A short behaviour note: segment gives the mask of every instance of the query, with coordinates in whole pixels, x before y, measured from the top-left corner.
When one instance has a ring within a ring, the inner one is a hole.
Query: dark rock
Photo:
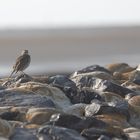
[[[13,134],[10,138],[10,140],[38,140],[38,138],[33,134],[34,133],[29,131],[29,130],[22,128],[15,128],[15,132]]]
[[[109,74],[111,74],[111,72],[105,68],[98,65],[92,65],[90,66],[89,66],[81,70],[77,71],[77,74],[85,73],[97,71],[105,72]]]
[[[53,86],[60,88],[65,94],[65,95],[71,99],[71,102],[73,100],[73,96],[75,96],[77,92],[77,88],[75,83],[66,76],[64,75],[55,75],[57,76],[53,76],[48,78],[48,82],[47,83]]]
[[[121,86],[108,80],[103,80],[98,78],[90,77],[92,76],[87,76],[82,78],[81,78],[78,84],[80,89],[83,87],[88,87],[94,90],[101,91],[106,91],[115,93],[123,97],[125,97],[126,94],[130,93],[134,93],[134,91],[127,88]]]
[[[134,83],[138,85],[140,85],[140,79],[134,79],[133,82]]]
[[[97,115],[106,114],[115,114],[113,115],[118,114],[125,116],[127,119],[128,121],[130,117],[129,110],[128,111],[129,107],[129,106],[127,102],[125,101],[123,102],[122,102],[115,104],[115,103],[111,106],[106,103],[98,102],[94,102],[86,107],[85,110],[85,116],[90,117]]]
[[[85,137],[89,140],[91,140],[100,138],[101,135],[106,135],[107,137],[111,137],[111,138],[115,137],[119,138],[123,138],[123,140],[127,140],[127,137],[126,136],[121,129],[109,126],[105,126],[98,128],[99,127],[94,127],[87,129],[83,130],[81,134],[83,134],[81,135]]]
[[[47,98],[47,96],[39,95],[35,94],[31,92],[26,93],[28,92],[26,91],[27,92],[21,91],[6,90],[1,92],[0,93],[0,106],[21,106],[19,107],[24,106],[39,107],[55,107],[55,106],[52,100]]]
[[[64,75],[55,75],[57,76],[52,76],[48,78],[48,84],[50,84],[54,86],[60,87],[64,87],[62,88],[67,87],[68,87],[72,88],[76,90],[76,86],[75,83],[66,76]]]
[[[5,87],[0,85],[0,90],[2,90],[7,89]]]
[[[78,117],[73,115],[63,114],[55,114],[53,115],[52,115],[50,120],[50,124],[54,124],[53,123],[57,126],[58,126],[66,127],[67,128],[76,130],[80,132],[84,129],[89,128],[93,126],[95,127],[99,126],[97,127],[103,127],[101,126],[108,125],[102,121],[99,120],[93,117],[91,118],[89,117],[82,119]]]
[[[70,129],[62,127],[53,126],[47,125],[48,126],[41,127],[38,131],[38,137],[42,139],[40,140],[86,140],[86,138],[82,137],[77,131]]]
[[[0,118],[7,120],[15,120],[16,118],[19,114],[19,112],[12,112],[8,111],[10,112],[1,112],[0,114]]]
[[[86,89],[81,89],[83,90],[78,90],[76,96],[73,96],[72,104],[73,102],[75,104],[80,103],[84,103],[89,104],[93,99],[102,100],[103,100],[101,96],[99,94],[92,90]]]

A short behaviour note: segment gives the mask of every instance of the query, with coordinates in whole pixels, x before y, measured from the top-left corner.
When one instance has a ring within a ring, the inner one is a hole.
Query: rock
[[[140,95],[136,96],[135,96],[129,99],[128,102],[130,106],[131,111],[135,112],[139,117],[140,115]]]
[[[133,97],[139,95],[136,93],[130,93],[125,96],[125,100],[129,100]]]
[[[129,139],[132,140],[139,140],[140,138],[140,132],[133,132],[131,133],[127,133]]]
[[[56,106],[56,108],[60,108],[62,109],[71,105],[71,103],[69,99],[64,93],[63,91],[58,88],[50,86],[51,85],[45,84],[34,82],[29,82],[21,84],[20,88],[19,86],[18,89],[22,89],[26,90],[25,89],[31,92],[33,92],[38,95],[42,97],[47,98],[53,100],[53,101]]]
[[[132,68],[127,64],[120,63],[122,64],[114,64],[107,69],[98,65],[90,66],[76,72],[70,76],[65,75],[45,76],[35,76],[31,77],[27,75],[20,75],[15,78],[10,78],[8,82],[3,86],[2,85],[8,78],[0,79],[1,88],[0,86],[0,139],[9,140],[56,140],[60,139],[77,140],[118,140],[139,139],[140,125],[140,102],[139,69]]]
[[[82,137],[77,131],[70,129],[62,127],[53,126],[47,125],[48,126],[41,127],[38,132],[39,136],[38,134],[39,140],[60,140],[58,139],[65,140],[86,140],[86,138]]]
[[[0,119],[0,136],[7,137],[8,139],[9,135],[10,137],[13,132],[13,129],[9,122],[8,122],[5,120]]]
[[[48,98],[46,97],[48,96],[43,96],[43,95],[41,96],[29,91],[24,90],[26,91],[16,89],[16,90],[14,89],[10,89],[12,90],[7,90],[0,92],[0,97],[1,103],[0,101],[0,106],[15,106],[20,107],[25,106],[32,107],[30,106],[39,107],[55,107],[55,106],[52,100]]]
[[[121,86],[110,81],[106,80],[104,80],[96,78],[84,77],[86,78],[82,78],[79,82],[78,84],[80,88],[83,87],[87,87],[97,91],[98,92],[112,92],[119,95],[123,97],[125,97],[126,94],[130,93],[134,93],[134,91],[127,88]]]
[[[107,73],[103,72],[96,71],[94,72],[87,73],[81,74],[77,74],[79,75],[73,76],[71,77],[72,81],[74,81],[78,87],[79,85],[79,84],[81,81],[84,82],[87,84],[89,84],[85,82],[87,82],[92,79],[99,78],[99,79],[108,80],[112,80],[113,82],[113,77]]]
[[[136,96],[135,96],[131,98],[128,102],[130,105],[135,106],[140,106],[140,95]]]
[[[109,114],[97,115],[95,116],[97,119],[102,121],[106,123],[111,126],[116,126],[120,128],[125,128],[130,127],[130,125],[127,121],[125,116],[121,115],[116,113],[117,114],[113,113],[115,114]]]
[[[54,76],[48,77],[48,79],[47,83],[57,87],[60,87],[61,89],[65,89],[65,87],[68,88],[72,88],[70,89],[76,90],[77,89],[75,83],[71,80],[65,75],[58,75]]]
[[[87,129],[83,130],[81,134],[83,134],[81,135],[85,137],[89,140],[97,139],[102,135],[103,135],[107,136],[111,138],[115,137],[119,138],[123,138],[123,140],[127,140],[127,138],[125,134],[123,133],[122,129],[115,127],[107,126],[105,126],[101,128],[95,127],[94,127]]]
[[[60,113],[60,111],[54,108],[33,108],[29,109],[26,115],[26,118],[28,122],[35,124],[42,124],[48,121],[49,121],[49,120],[51,116],[52,115],[56,113]]]
[[[134,70],[135,68],[130,67],[128,64],[124,63],[112,63],[114,64],[110,64],[106,66],[107,69],[113,73],[115,72],[124,73],[129,72]]]
[[[73,75],[77,74],[86,73],[97,71],[104,72],[110,74],[111,74],[110,71],[103,67],[98,65],[92,65],[90,66],[89,66],[85,68],[83,68],[83,69],[78,71],[73,74]]]
[[[53,76],[49,77],[47,83],[53,86],[60,88],[71,101],[73,100],[73,96],[75,96],[77,92],[77,88],[75,83],[66,76],[64,75],[55,75],[57,76]]]
[[[31,132],[28,130],[24,128],[16,128],[13,134],[10,138],[10,140],[38,140],[37,136],[34,136],[36,135],[32,132]]]
[[[27,130],[35,129],[35,130],[40,128],[41,126],[42,125],[34,124],[27,124],[23,126],[25,127],[23,128],[29,129]]]
[[[122,73],[118,72],[114,72],[113,75],[113,79],[118,80],[120,81],[118,82],[130,80],[130,77],[132,72]]]
[[[123,102],[115,105],[114,103],[113,106],[111,106],[105,103],[98,102],[94,102],[91,104],[86,106],[85,111],[85,116],[87,117],[91,117],[96,115],[100,115],[107,114],[117,115],[117,114],[125,117],[126,120],[129,120],[130,116],[128,111],[129,107],[130,106],[126,103],[128,102]]]
[[[76,104],[69,107],[64,110],[66,114],[74,115],[79,117],[83,117],[85,113],[85,110],[86,104],[80,103],[78,104]]]
[[[139,132],[140,130],[140,129],[134,127],[130,127],[123,130],[125,133]]]
[[[135,92],[127,88],[121,86],[117,84],[107,80],[103,80],[98,78],[87,76],[82,78],[75,84],[78,86],[79,89],[85,88],[83,87],[89,88],[98,92],[104,92],[106,91],[115,93],[123,97],[127,94],[130,93],[131,93]]]
[[[100,93],[99,91],[99,93],[104,100],[105,102],[112,103],[116,103],[122,101],[124,101],[124,97],[123,99],[120,95],[110,92],[104,92]]]
[[[73,97],[72,103],[74,104],[81,103],[89,104],[93,99],[102,100],[102,98],[98,93],[91,89],[83,89],[85,88],[82,89],[77,91],[77,94],[74,96]]]
[[[19,127],[23,127],[25,125],[24,122],[18,121],[8,121],[14,128]]]
[[[16,120],[16,118],[19,114],[19,112],[9,112],[11,111],[7,112],[0,113],[0,117],[1,119],[10,120]]]
[[[1,106],[0,109],[0,113],[7,112],[11,110],[12,106]]]
[[[81,132],[82,130],[93,126],[95,127],[99,126],[97,127],[101,127],[107,124],[105,123],[104,122],[97,119],[93,117],[91,119],[90,117],[84,118],[83,119],[73,115],[65,114],[55,114],[51,116],[50,123],[48,124],[55,124],[57,126],[65,127],[71,129],[78,130],[76,131]]]
[[[129,74],[129,80],[131,81],[135,81],[140,80],[140,71],[135,70],[133,71]]]

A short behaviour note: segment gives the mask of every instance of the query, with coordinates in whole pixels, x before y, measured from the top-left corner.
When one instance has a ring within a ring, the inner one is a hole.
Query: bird
[[[20,53],[22,54],[16,59],[16,63],[14,64],[13,69],[9,77],[8,78],[8,79],[12,77],[11,76],[15,73],[15,75],[18,71],[19,72],[25,73],[23,72],[30,64],[31,58],[29,54],[28,55],[28,50],[24,50]]]

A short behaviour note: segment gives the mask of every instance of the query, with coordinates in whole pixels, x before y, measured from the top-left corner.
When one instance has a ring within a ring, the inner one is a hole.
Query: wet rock
[[[34,82],[29,82],[21,84],[21,86],[16,88],[19,89],[25,90],[25,89],[34,93],[42,97],[45,97],[49,99],[53,100],[53,101],[57,108],[61,108],[62,109],[71,105],[71,103],[69,99],[64,93],[63,91],[56,87],[53,87],[47,84],[45,84]]]
[[[81,117],[83,117],[85,113],[85,110],[86,104],[80,103],[78,104],[76,104],[69,107],[64,110],[66,114],[69,114]]]
[[[129,74],[129,81],[134,81],[132,82],[140,80],[140,71],[135,70],[133,71]]]
[[[86,73],[97,71],[104,72],[110,74],[111,74],[111,72],[105,68],[101,66],[97,65],[93,65],[89,66],[85,68],[83,68],[83,69],[76,72],[77,74]],[[75,75],[75,74],[74,73],[74,75]]]
[[[112,104],[108,105],[108,104],[95,101],[96,102],[94,102],[91,104],[86,106],[85,111],[85,116],[87,117],[91,117],[96,115],[109,114],[117,115],[118,114],[123,116],[127,119],[125,120],[129,120],[130,117],[128,109],[129,109],[129,106],[127,102],[122,102],[115,104],[116,103]]]
[[[79,74],[75,76],[73,76],[71,77],[72,81],[73,81],[77,84],[75,85],[79,87],[79,85],[81,82],[84,83],[88,84],[93,78],[94,79],[99,78],[100,79],[113,81],[113,77],[110,75],[108,73],[95,71],[96,72],[92,72],[83,74]],[[88,83],[86,83],[87,81]]]
[[[116,72],[120,72],[121,73],[133,71],[135,68],[129,66],[128,64],[124,63],[112,63],[114,64],[110,64],[106,66],[107,69],[113,73]]]
[[[112,92],[119,95],[123,97],[125,97],[125,95],[129,93],[133,93],[134,91],[127,88],[121,86],[117,84],[107,80],[98,79],[98,78],[85,77],[81,79],[80,80],[77,84],[79,85],[79,88],[86,87],[90,88],[99,92],[103,92],[107,91],[108,92]]]
[[[134,79],[133,82],[134,83],[138,85],[140,85],[140,79]]]
[[[73,97],[72,103],[77,104],[78,103],[82,103],[89,104],[93,99],[102,100],[102,97],[97,93],[93,90],[91,89],[80,89],[82,90],[78,90],[76,95],[74,96]]]
[[[0,106],[17,106],[22,107],[20,106],[25,106],[32,107],[30,106],[39,107],[53,107],[55,106],[52,100],[48,98],[46,97],[48,96],[41,96],[36,94],[32,92],[20,90],[16,90],[12,89],[14,90],[10,89],[12,90],[7,90],[0,92]]]
[[[120,95],[110,92],[104,92],[100,93],[99,91],[99,93],[105,102],[112,103],[116,103],[122,101],[124,101],[124,97],[123,99]]]
[[[102,121],[106,123],[111,126],[116,126],[120,128],[125,128],[130,127],[130,125],[127,121],[125,116],[121,115],[116,113],[117,114],[113,113],[115,114],[111,113],[113,114],[109,114],[97,115],[95,116],[97,119]]]
[[[0,113],[0,117],[1,119],[10,120],[15,120],[15,119],[19,114],[19,112],[14,112],[8,111],[10,112],[6,112]]]
[[[45,126],[39,129],[38,134],[39,134],[38,136],[40,140],[57,140],[61,139],[62,140],[67,140],[65,139],[70,140],[86,140],[86,138],[82,137],[79,133],[74,130],[62,127],[52,126],[49,125]]]
[[[13,129],[9,122],[5,120],[0,119],[0,136],[7,137],[8,139],[9,135],[10,137],[13,132]]]
[[[77,88],[75,83],[66,76],[64,75],[55,75],[57,76],[53,76],[49,77],[47,83],[53,86],[60,88],[65,94],[65,95],[71,99],[71,102],[73,100],[73,96],[75,96],[77,92]]]
[[[13,134],[10,138],[10,140],[38,140],[37,136],[35,136],[33,132],[31,132],[28,130],[24,128],[16,128]]]
[[[102,121],[92,117],[92,118],[89,117],[81,119],[83,118],[81,118],[73,115],[63,114],[55,114],[53,115],[52,116],[50,120],[50,123],[48,124],[56,124],[54,125],[59,126],[65,127],[67,128],[76,130],[80,132],[84,129],[94,126],[95,127],[101,127],[107,124]]]
[[[103,135],[107,136],[111,138],[115,137],[119,138],[123,138],[123,140],[127,140],[127,138],[125,134],[123,133],[122,129],[114,127],[109,126],[105,126],[101,128],[95,127],[91,127],[93,128],[86,129],[82,131],[82,136],[86,137],[87,139],[88,137],[88,140],[98,139],[101,135]]]
[[[71,80],[65,75],[58,75],[54,76],[48,77],[48,82],[47,83],[57,87],[63,88],[64,89],[66,87],[73,88],[71,89],[76,90],[76,86],[74,82]]]
[[[87,67],[77,72],[70,76],[62,75],[39,77],[41,76],[32,77],[25,75],[20,75],[15,78],[11,78],[5,87],[1,88],[0,89],[0,139],[4,138],[12,140],[46,140],[70,139],[79,140],[83,139],[90,140],[116,140],[139,139],[140,119],[140,97],[139,74],[139,69],[135,70],[126,64],[120,64],[112,66],[111,71],[97,65]],[[0,84],[1,84],[8,79],[1,79]]]
[[[33,108],[29,109],[26,115],[26,118],[28,122],[35,124],[42,124],[48,121],[49,121],[49,120],[51,116],[52,115],[56,113],[60,113],[60,111],[54,108]]]

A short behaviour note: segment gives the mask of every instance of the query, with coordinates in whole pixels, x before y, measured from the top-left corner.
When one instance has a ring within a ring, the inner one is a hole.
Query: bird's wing
[[[16,61],[15,65],[13,67],[14,71],[17,72],[23,69],[24,69],[25,65],[30,62],[30,56],[28,55],[21,55],[23,56],[19,56]]]

